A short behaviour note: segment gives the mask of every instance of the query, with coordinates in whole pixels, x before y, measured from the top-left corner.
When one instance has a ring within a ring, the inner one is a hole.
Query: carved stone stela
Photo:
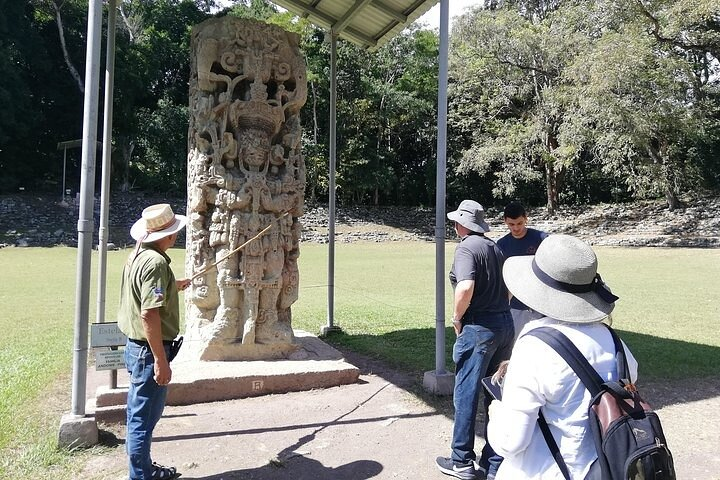
[[[210,19],[194,27],[192,32],[190,94],[190,122],[188,138],[188,222],[186,271],[191,276],[216,262],[254,237],[272,223],[270,230],[195,279],[186,297],[185,353],[203,360],[231,360],[279,358],[294,350],[290,307],[298,298],[299,277],[297,264],[301,226],[298,219],[304,212],[305,166],[301,151],[300,110],[307,98],[306,69],[298,46],[299,37],[278,27],[249,20],[224,17]]]

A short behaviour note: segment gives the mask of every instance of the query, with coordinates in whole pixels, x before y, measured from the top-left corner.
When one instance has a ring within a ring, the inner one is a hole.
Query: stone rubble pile
[[[624,204],[603,204],[592,206],[561,207],[555,214],[548,214],[544,208],[530,209],[529,214],[531,226],[553,233],[564,233],[577,236],[594,245],[622,246],[687,247],[720,247],[720,197],[698,197],[685,201],[687,207],[670,212],[662,200],[642,201]],[[26,194],[0,196],[0,247],[52,246],[57,245],[77,246],[77,226],[79,206],[73,201],[63,202],[58,198]],[[336,210],[336,243],[405,241],[434,241],[435,221],[434,208],[348,206]],[[112,195],[108,225],[108,241],[117,248],[135,244],[129,234],[130,225],[139,217],[144,207],[153,203],[168,202],[176,212],[185,212],[185,200],[133,193],[123,194]],[[302,243],[328,243],[328,205],[308,205],[302,218]],[[495,239],[507,232],[502,220],[501,210],[488,209],[487,218],[492,230],[488,236]],[[98,243],[97,230],[100,224],[100,205],[97,199],[94,206],[95,231],[93,237],[93,247]],[[451,225],[446,221],[446,238],[454,238]],[[185,242],[181,236],[177,244]]]

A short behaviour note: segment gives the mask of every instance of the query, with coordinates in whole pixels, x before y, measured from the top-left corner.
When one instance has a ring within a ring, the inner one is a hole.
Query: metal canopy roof
[[[272,0],[272,2],[308,20],[314,24],[327,29],[340,37],[368,50],[375,50],[388,41],[435,5],[439,0]]]

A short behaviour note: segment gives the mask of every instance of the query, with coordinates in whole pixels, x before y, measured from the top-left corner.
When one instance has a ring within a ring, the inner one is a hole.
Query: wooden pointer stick
[[[221,262],[241,250],[249,244],[262,236],[273,227],[274,223],[278,220],[283,218],[289,214],[289,212],[287,212],[282,215],[278,217],[271,223],[256,235],[252,238],[248,240],[238,247],[225,255],[214,263],[203,269],[195,274],[190,278],[190,283],[196,278],[206,273],[211,269],[217,266]]]

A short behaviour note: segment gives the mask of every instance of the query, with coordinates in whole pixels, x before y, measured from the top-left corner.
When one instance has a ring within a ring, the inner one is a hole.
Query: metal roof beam
[[[405,15],[395,10],[380,0],[372,0],[373,6],[379,10],[393,19],[401,23],[406,23],[408,19],[407,15]]]
[[[326,28],[332,29],[333,25],[337,23],[338,19],[318,10],[318,9],[305,4],[298,0],[284,0],[281,2],[299,10],[300,11],[305,11],[320,20]],[[343,36],[352,38],[355,43],[361,44],[367,48],[375,47],[378,41],[350,27],[346,27],[343,32]]]
[[[356,0],[355,4],[350,8],[347,11],[343,17],[337,22],[332,26],[332,30],[336,33],[340,33],[345,29],[357,12],[358,12],[373,0]]]

